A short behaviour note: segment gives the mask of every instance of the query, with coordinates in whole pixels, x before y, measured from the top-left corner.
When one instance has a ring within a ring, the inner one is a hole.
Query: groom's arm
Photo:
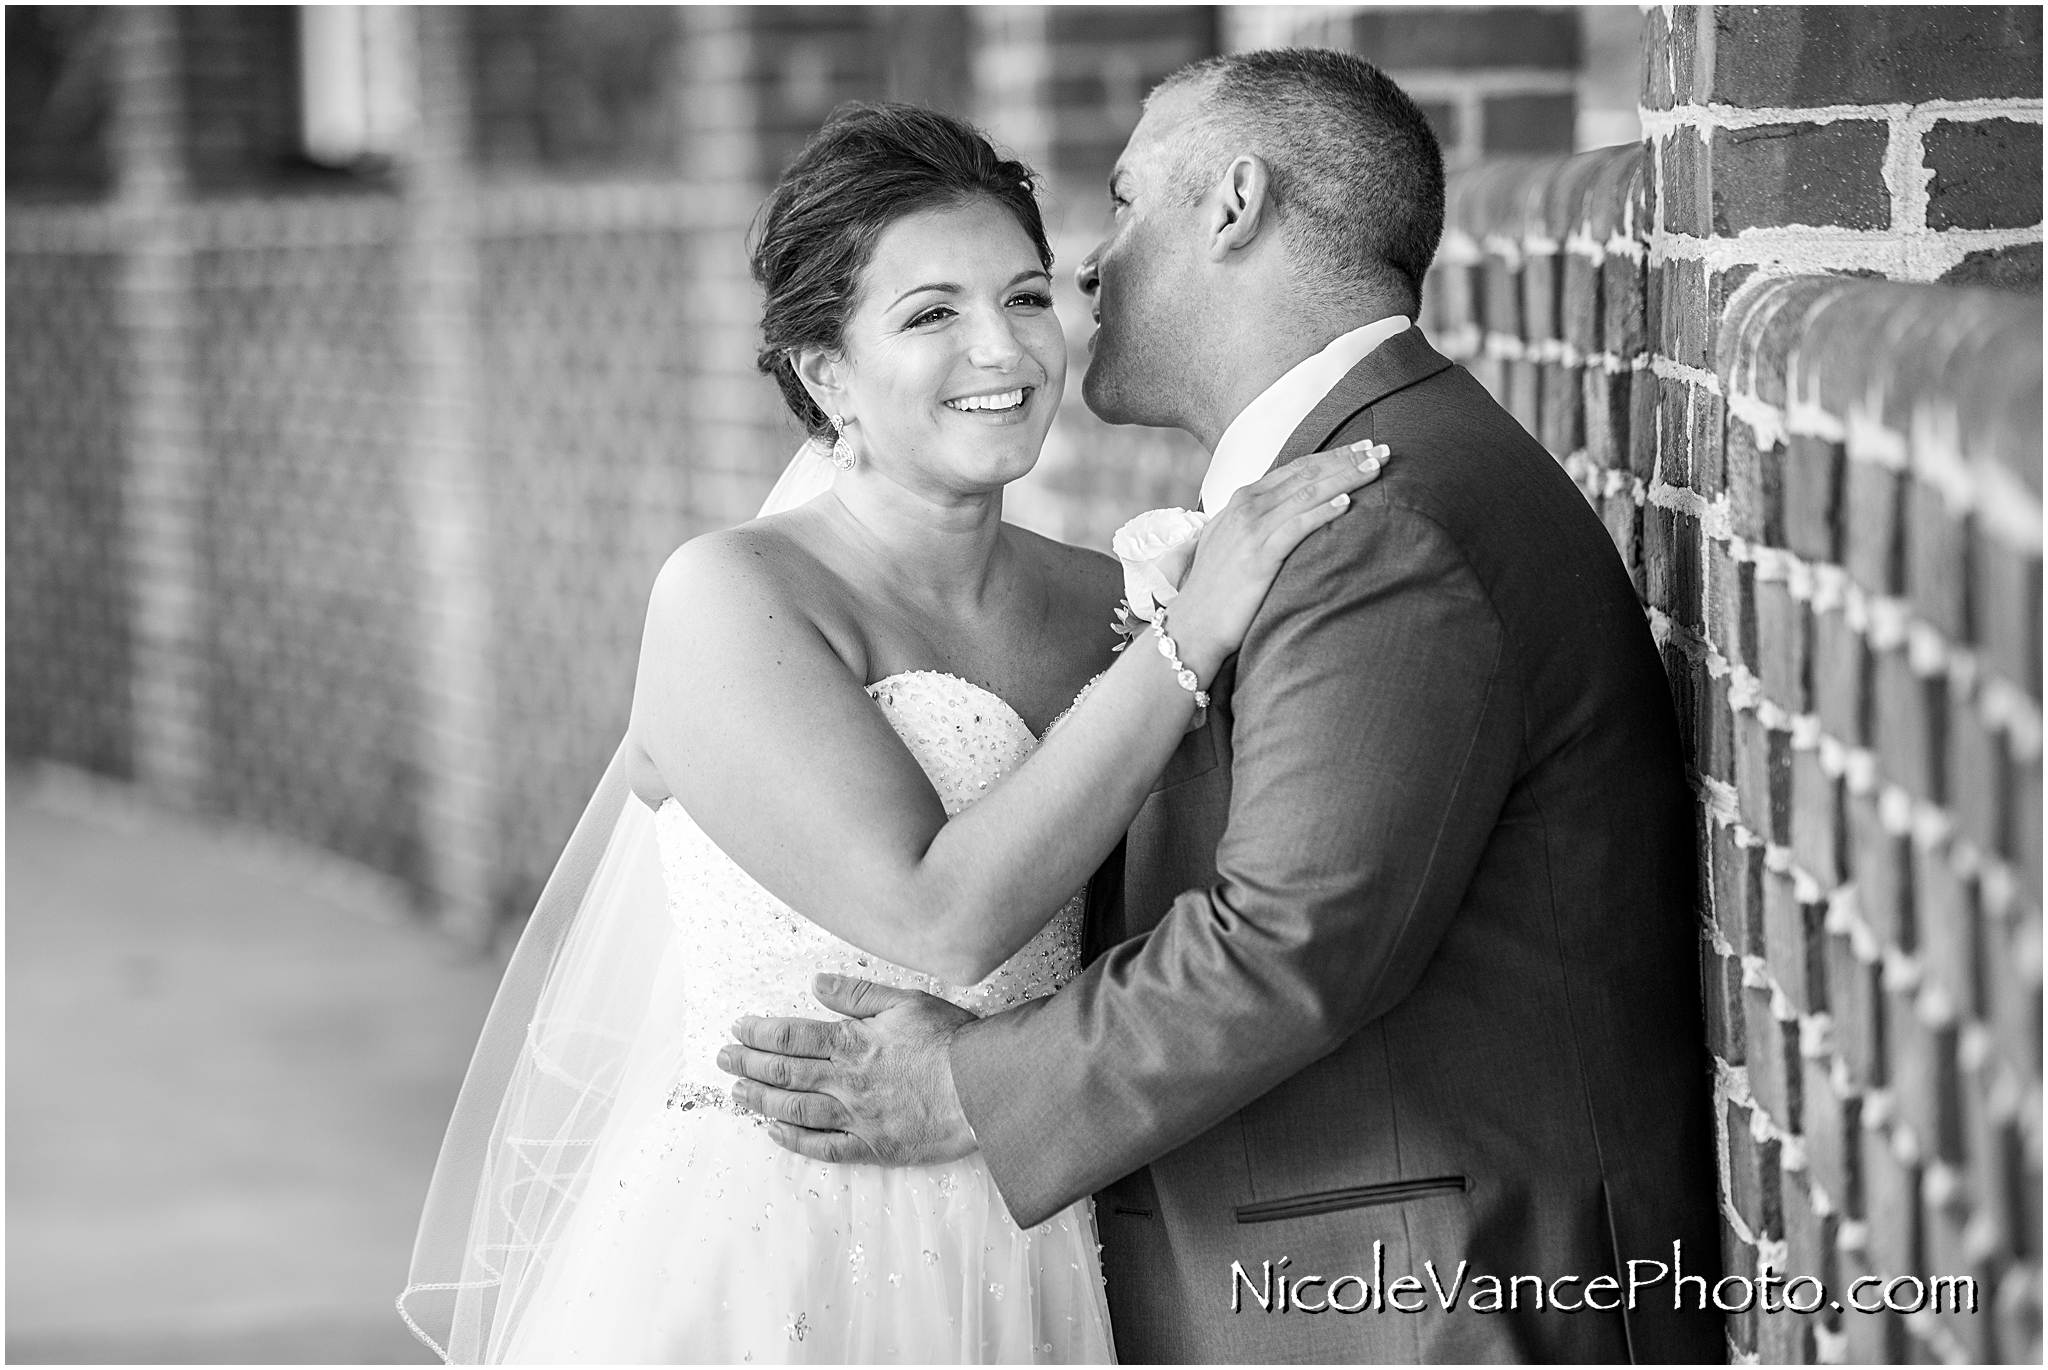
[[[1513,776],[1522,726],[1499,619],[1463,555],[1431,519],[1373,496],[1294,553],[1241,650],[1233,703],[1232,801],[1213,886],[1186,891],[1150,935],[1117,946],[1059,994],[959,1029],[949,1056],[957,1095],[1015,1220],[1027,1227],[1196,1136],[1323,1055],[1400,1001],[1416,983],[1460,903]]]

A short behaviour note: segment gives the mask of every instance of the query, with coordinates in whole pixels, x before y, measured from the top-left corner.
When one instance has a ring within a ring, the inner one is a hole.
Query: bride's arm
[[[1100,680],[1057,731],[1010,777],[951,821],[913,756],[798,603],[759,534],[741,531],[695,541],[676,552],[656,582],[643,647],[632,729],[665,782],[707,834],[761,885],[834,934],[872,953],[954,984],[976,983],[1028,940],[1112,850],[1185,730],[1194,702],[1146,632]],[[1212,523],[1169,619],[1183,659],[1206,683],[1239,641],[1281,562],[1301,539],[1342,512],[1330,499],[1373,478],[1353,451],[1305,458],[1247,489]]]

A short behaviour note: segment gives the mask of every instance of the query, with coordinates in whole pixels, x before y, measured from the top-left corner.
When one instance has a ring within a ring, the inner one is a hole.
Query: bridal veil
[[[617,1099],[641,1097],[651,1082],[674,1077],[672,1034],[642,1032],[648,1022],[681,1021],[688,988],[687,950],[671,934],[652,811],[627,786],[626,743],[614,755],[551,875],[506,970],[458,1097],[429,1188],[399,1313],[417,1336],[450,1363],[498,1362],[545,1272],[550,1252],[583,1194],[593,1155]],[[798,506],[830,488],[834,470],[818,446],[807,442],[791,460],[760,511],[761,517]]]

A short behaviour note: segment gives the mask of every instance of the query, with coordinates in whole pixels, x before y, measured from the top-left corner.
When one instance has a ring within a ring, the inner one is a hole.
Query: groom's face
[[[1082,391],[1091,410],[1108,422],[1178,427],[1184,408],[1177,393],[1188,377],[1191,349],[1199,345],[1204,280],[1199,270],[1200,214],[1175,183],[1178,132],[1200,103],[1198,93],[1182,87],[1153,97],[1118,161],[1110,183],[1113,220],[1107,236],[1077,269],[1078,284],[1091,303],[1098,328],[1090,340],[1091,356]]]

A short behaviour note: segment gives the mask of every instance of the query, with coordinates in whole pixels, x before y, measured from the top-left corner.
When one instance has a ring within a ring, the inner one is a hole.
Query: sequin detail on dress
[[[713,1064],[732,1021],[743,1015],[817,1017],[822,1011],[809,990],[815,973],[836,973],[934,994],[984,1016],[1057,991],[1079,971],[1084,897],[1077,893],[1026,945],[977,985],[958,988],[874,956],[831,934],[784,904],[732,861],[671,797],[655,814],[665,876],[677,932],[693,946],[692,965],[701,968],[692,997],[692,1020],[675,1102],[728,1107],[731,1079]],[[924,671],[894,675],[867,690],[925,772],[949,816],[958,814],[1019,766],[1039,745],[1028,726],[1001,697],[957,677]]]
[[[934,993],[984,1015],[1054,992],[1078,972],[1083,902],[1078,894],[1016,955],[978,985],[953,988],[864,952],[810,923],[750,879],[672,799],[654,816],[677,947],[687,963],[687,1010],[667,1020],[669,1036],[645,1043],[657,1090],[622,1099],[593,1160],[587,1192],[504,1359],[529,1362],[666,1363],[1076,1362],[1114,1359],[1091,1201],[1084,1199],[1028,1232],[1015,1227],[980,1154],[924,1168],[818,1163],[783,1150],[729,1097],[732,1081],[713,1064],[731,1021],[744,1014],[821,1017],[809,986],[816,971],[833,971]],[[1038,745],[1028,727],[1000,697],[956,677],[918,671],[888,678],[868,690],[954,815],[1012,773]]]

